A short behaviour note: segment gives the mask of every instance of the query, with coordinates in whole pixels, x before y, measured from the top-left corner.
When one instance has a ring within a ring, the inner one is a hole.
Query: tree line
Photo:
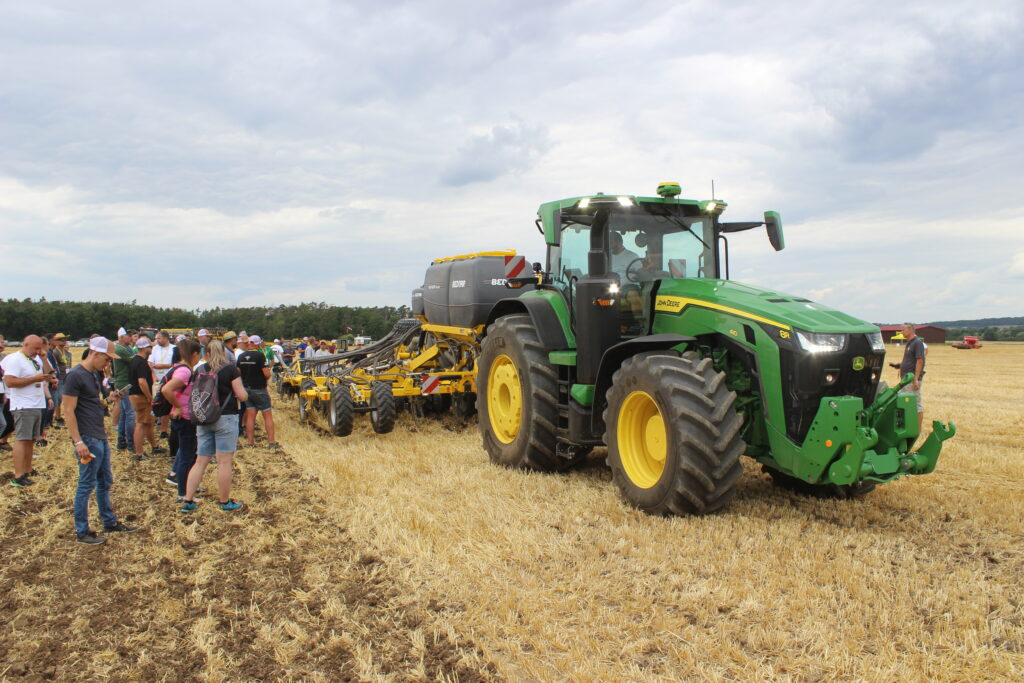
[[[85,338],[94,333],[113,338],[120,326],[128,328],[151,327],[160,329],[183,328],[211,328],[257,333],[266,338],[292,338],[311,335],[321,338],[336,339],[351,335],[365,335],[378,339],[388,332],[399,319],[411,316],[408,306],[354,307],[329,305],[323,302],[271,307],[217,308],[205,310],[191,310],[150,306],[136,303],[49,301],[44,298],[39,300],[25,299],[0,300],[0,332],[9,340],[19,340],[29,334],[63,333],[74,339]]]
[[[980,338],[984,341],[1024,341],[1024,328],[1020,327],[1003,327],[988,326],[984,327],[955,327],[947,329],[947,341],[959,341],[965,336],[976,336]]]

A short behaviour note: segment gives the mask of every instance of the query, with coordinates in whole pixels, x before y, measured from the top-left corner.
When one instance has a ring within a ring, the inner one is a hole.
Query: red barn
[[[922,338],[928,344],[945,344],[946,340],[946,329],[931,325],[918,325],[916,328],[916,334]],[[883,339],[885,343],[892,343],[892,338],[895,334],[900,333],[902,329],[902,325],[882,325],[880,328]]]

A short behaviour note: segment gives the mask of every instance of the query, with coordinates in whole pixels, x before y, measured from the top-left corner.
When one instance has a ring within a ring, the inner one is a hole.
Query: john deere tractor
[[[842,497],[856,496],[903,475],[928,473],[934,470],[944,440],[956,433],[953,425],[935,421],[930,436],[914,450],[918,434],[915,397],[895,387],[879,390],[885,348],[878,327],[805,298],[734,282],[728,278],[728,239],[736,233],[763,227],[774,250],[785,248],[780,215],[769,210],[759,222],[722,222],[725,201],[682,199],[678,183],[664,183],[654,197],[598,194],[542,203],[537,224],[547,243],[547,267],[534,263],[532,275],[508,278],[507,287],[529,286],[528,291],[505,298],[490,309],[478,365],[477,405],[484,444],[493,463],[553,472],[571,467],[596,446],[604,445],[615,482],[628,503],[653,514],[702,514],[720,509],[730,500],[742,471],[741,455],[758,460],[776,484],[805,492]]]

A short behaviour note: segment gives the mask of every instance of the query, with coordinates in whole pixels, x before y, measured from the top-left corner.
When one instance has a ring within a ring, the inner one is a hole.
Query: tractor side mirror
[[[777,212],[773,211],[766,211],[764,215],[766,230],[770,244],[776,251],[780,251],[785,248],[785,242],[781,218]]]

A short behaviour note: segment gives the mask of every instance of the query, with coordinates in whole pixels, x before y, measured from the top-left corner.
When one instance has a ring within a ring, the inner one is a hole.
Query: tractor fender
[[[501,317],[512,314],[525,313],[529,314],[536,329],[541,345],[548,350],[559,350],[569,348],[568,338],[562,322],[552,304],[546,297],[534,296],[524,297],[502,299],[494,305],[487,319],[488,326]]]
[[[594,426],[598,427],[606,402],[606,395],[611,386],[613,374],[622,364],[628,358],[639,353],[653,351],[675,351],[672,347],[697,341],[695,337],[669,333],[663,333],[634,338],[615,345],[607,349],[602,356],[596,381],[592,411]]]

